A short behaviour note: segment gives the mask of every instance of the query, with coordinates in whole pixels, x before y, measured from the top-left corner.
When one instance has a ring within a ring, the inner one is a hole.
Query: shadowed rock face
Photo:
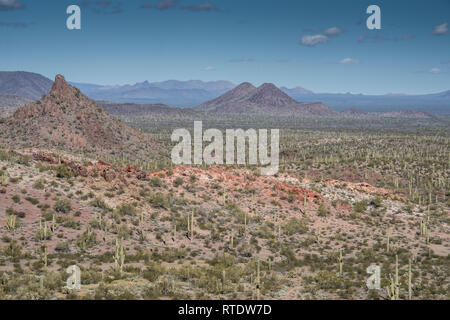
[[[12,145],[16,148],[20,146],[55,147],[71,151],[80,151],[103,155],[122,154],[143,159],[151,158],[155,151],[158,150],[156,142],[111,116],[84,95],[76,88],[67,84],[62,75],[57,75],[49,94],[40,100],[19,108],[12,117],[6,119],[0,128],[1,136],[6,144]]]
[[[194,109],[199,111],[223,114],[258,114],[281,115],[295,115],[299,116],[306,115],[316,115],[325,116],[338,114],[322,103],[312,103],[300,104],[274,85],[270,83],[266,83],[257,88],[249,83],[245,82],[232,90],[217,98],[206,102]]]

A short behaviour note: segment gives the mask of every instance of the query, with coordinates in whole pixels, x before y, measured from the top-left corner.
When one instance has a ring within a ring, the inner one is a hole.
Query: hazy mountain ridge
[[[69,83],[77,87],[90,98],[96,100],[113,101],[117,103],[163,104],[179,107],[194,107],[217,98],[236,87],[233,83],[226,81],[214,81],[206,82],[198,80],[181,81],[175,80],[170,80],[159,82],[150,82],[146,81],[134,84],[108,86],[86,83]],[[371,95],[344,93],[315,93],[302,87],[289,88],[281,87],[282,91],[298,102],[303,103],[320,101],[336,111],[343,111],[350,108],[360,109],[365,112],[389,112],[395,110],[421,110],[432,113],[450,114],[450,90],[432,94],[416,95],[397,94]],[[13,95],[30,100],[36,100],[49,91],[53,82],[49,79],[41,75],[28,72],[0,72],[0,95]]]
[[[41,98],[41,97],[49,92],[53,82],[49,79],[39,74],[27,72],[8,72],[0,71],[0,94],[14,95],[20,97],[30,100],[36,100]]]
[[[121,102],[151,104],[156,104],[161,103],[173,106],[191,107],[200,103],[218,96],[223,93],[233,88],[235,85],[227,81],[214,81],[206,82],[198,80],[181,81],[175,80],[170,80],[166,81],[149,83],[151,82],[146,81],[132,85],[102,86],[93,84],[71,83],[87,94],[91,99]]]

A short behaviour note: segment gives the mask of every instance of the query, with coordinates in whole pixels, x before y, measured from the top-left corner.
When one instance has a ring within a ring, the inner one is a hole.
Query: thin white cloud
[[[329,37],[332,37],[337,36],[342,33],[345,32],[340,28],[335,26],[333,27],[328,28],[324,30],[323,29],[323,34]]]
[[[324,43],[328,42],[329,38],[327,36],[320,34],[316,34],[318,35],[307,35],[302,37],[301,42],[303,45],[312,47],[320,43]]]
[[[207,66],[207,68],[206,66],[204,70],[206,71],[210,71],[215,70],[215,68],[211,66]]]
[[[233,58],[235,59],[230,59],[229,62],[234,63],[246,63],[253,62],[256,60],[252,58]]]
[[[442,72],[443,71],[439,68],[438,68],[434,67],[436,68],[432,68],[428,71],[433,74],[438,74]]]
[[[18,9],[22,9],[25,7],[21,2],[20,0],[0,0],[0,11],[5,11]]]
[[[154,4],[150,3],[143,4],[139,7],[141,8],[146,9],[156,9],[162,11],[171,9],[176,7],[177,4],[179,0],[160,0]]]
[[[341,60],[340,59],[339,64],[347,64],[345,65],[352,64],[359,64],[360,62],[360,60],[359,59],[349,58],[345,58]]]
[[[301,44],[312,47],[317,45],[318,44],[323,43],[327,43],[331,38],[336,37],[342,33],[344,32],[344,30],[336,26],[332,26],[321,31],[323,32],[318,34],[312,35],[306,35],[301,38]]]
[[[449,33],[448,24],[448,22],[445,22],[445,23],[438,25],[433,28],[432,34],[437,35],[444,35]]]
[[[219,12],[222,11],[218,8],[212,3],[208,1],[197,5],[186,6],[182,6],[181,9],[183,10],[187,10],[195,12],[211,12],[215,11]]]
[[[0,27],[4,27],[19,28],[26,28],[34,24],[34,23],[16,22],[1,22],[0,20]]]

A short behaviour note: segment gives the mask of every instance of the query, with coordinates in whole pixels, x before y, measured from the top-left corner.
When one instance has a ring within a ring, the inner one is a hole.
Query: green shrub
[[[116,210],[118,213],[118,214],[122,216],[126,215],[135,216],[137,213],[137,211],[135,207],[131,204],[124,203],[122,204],[116,208]]]
[[[318,216],[323,217],[327,216],[329,213],[329,211],[327,207],[324,203],[321,203],[318,209]]]
[[[178,187],[182,185],[184,181],[181,177],[178,177],[174,180],[173,185],[176,187]]]
[[[64,199],[60,199],[56,201],[54,205],[54,209],[56,212],[63,213],[69,213],[71,209],[71,202],[68,200]]]
[[[366,211],[367,210],[368,202],[367,200],[364,200],[354,203],[353,207],[354,211],[358,213],[362,213]]]

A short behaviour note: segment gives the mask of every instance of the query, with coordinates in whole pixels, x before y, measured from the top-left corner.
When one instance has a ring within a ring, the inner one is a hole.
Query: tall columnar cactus
[[[225,268],[222,272],[222,288],[226,287],[225,286],[226,280],[226,271]]]
[[[116,269],[120,272],[121,276],[123,272],[123,268],[125,261],[125,256],[123,243],[123,239],[121,237],[120,242],[117,238],[116,241],[116,245],[114,259]]]
[[[190,236],[191,231],[190,230],[191,225],[190,220],[190,216],[188,213],[187,220],[187,227],[188,235]]]
[[[39,222],[39,224],[38,237],[40,241],[47,240],[50,236],[50,230],[46,221],[43,224],[42,222],[42,218]]]
[[[44,246],[43,248],[42,257],[44,265],[44,268],[47,269],[48,263],[47,248]]]
[[[9,181],[9,177],[5,174],[4,173],[1,177],[1,185],[4,187],[8,186]]]
[[[248,230],[247,229],[247,213],[245,210],[244,215],[244,231]]]
[[[318,231],[316,235],[316,243],[319,244],[321,243],[321,231],[319,228]]]
[[[420,235],[425,237],[425,240],[428,245],[430,239],[429,234],[429,215],[427,214],[426,218],[421,220],[420,223]]]
[[[337,260],[339,264],[339,275],[343,276],[343,260],[342,249],[340,249],[338,258],[337,259]]]
[[[194,209],[191,214],[187,216],[187,223],[188,235],[189,235],[191,239],[193,239],[194,233]]]
[[[386,290],[388,297],[392,300],[398,300],[399,298],[399,290],[400,286],[399,284],[398,265],[398,257],[396,254],[395,274],[394,279],[390,273],[389,276],[389,284],[387,288],[386,286]]]
[[[39,285],[41,290],[45,289],[44,288],[44,276],[40,276],[39,279]]]
[[[49,235],[49,230],[47,221],[45,221],[44,224],[44,232],[43,230],[44,234],[44,239],[47,239]]]
[[[386,252],[389,253],[390,251],[390,237],[388,233],[386,236]]]
[[[191,217],[191,239],[195,238],[194,237],[194,210],[192,210]]]
[[[278,227],[277,225],[278,233],[278,240],[280,243],[280,248],[281,246],[281,224],[279,220],[278,222]]]
[[[411,268],[412,264],[411,258],[409,258],[408,275],[408,299],[411,300],[412,298],[412,272]]]
[[[56,222],[55,215],[53,215],[52,218],[51,232],[54,233],[56,230]]]
[[[259,300],[260,300],[260,268],[260,262],[258,258],[257,262],[257,266],[256,283],[256,299]]]
[[[234,233],[232,230],[230,238],[230,248],[232,249],[234,246]]]

